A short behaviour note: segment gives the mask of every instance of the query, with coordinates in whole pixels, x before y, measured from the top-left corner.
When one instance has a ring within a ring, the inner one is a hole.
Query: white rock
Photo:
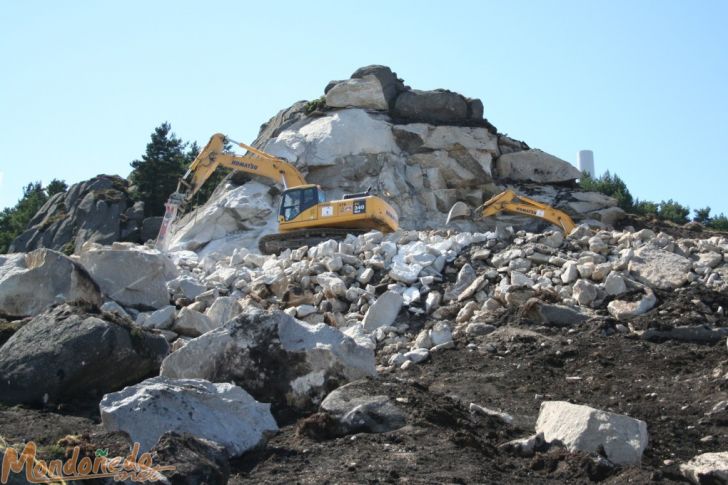
[[[299,318],[304,318],[314,313],[316,313],[317,309],[315,306],[307,304],[298,305],[295,309],[296,315]]]
[[[604,288],[608,295],[615,296],[621,295],[627,291],[627,286],[624,277],[617,273],[611,272],[607,277],[604,283]]]
[[[327,106],[338,108],[355,107],[378,110],[388,110],[389,106],[388,102],[384,94],[382,86],[377,77],[373,75],[367,75],[360,78],[354,78],[339,82],[332,87],[325,96]]]
[[[125,431],[133,441],[141,444],[141,451],[149,451],[164,433],[172,431],[189,433],[197,437],[214,441],[224,446],[230,456],[238,456],[264,442],[270,434],[279,430],[270,410],[270,405],[257,402],[244,390],[237,386],[227,383],[214,384],[202,379],[173,379],[161,376],[148,379],[115,393],[106,394],[99,405],[102,423],[106,431]]]
[[[712,484],[723,484],[728,483],[728,452],[714,452],[712,453],[705,453],[694,457],[687,463],[680,465],[680,472],[695,485]]]
[[[337,275],[333,273],[321,273],[316,276],[317,281],[328,295],[334,297],[341,297],[345,298],[347,289],[345,282]]]
[[[206,315],[186,307],[181,309],[174,323],[173,330],[179,334],[194,337],[201,335],[217,327]]]
[[[367,332],[371,332],[382,326],[391,326],[395,321],[403,304],[403,299],[402,295],[392,291],[387,291],[380,296],[370,307],[367,311],[362,322],[362,326]]]
[[[400,153],[391,129],[391,125],[382,119],[372,116],[362,109],[342,109],[325,116],[306,120],[294,124],[265,145],[264,150],[274,155],[283,157],[294,162],[304,160],[309,167],[334,165],[337,159],[351,155],[359,155],[383,153]]]
[[[439,307],[442,297],[441,293],[436,291],[432,291],[427,294],[425,305],[425,310],[427,314],[431,313]]]
[[[182,297],[193,300],[202,293],[207,290],[207,287],[191,276],[183,275],[167,282],[167,286],[169,293],[173,295],[175,298]]]
[[[271,216],[276,212],[270,192],[269,186],[256,181],[252,181],[237,187],[230,185],[218,192],[200,208],[186,215],[176,223],[174,232],[170,237],[169,250],[199,250],[204,248],[209,251],[214,249],[221,254],[231,254],[240,247],[256,247],[258,238],[263,235],[276,231],[276,222]],[[214,248],[205,246],[214,241],[222,241]],[[228,239],[233,232],[238,236]]]
[[[530,278],[523,274],[517,271],[512,271],[510,275],[510,282],[511,286],[516,287],[530,287],[534,286],[534,281]]]
[[[634,256],[629,263],[629,271],[632,272],[639,281],[652,287],[660,289],[673,289],[684,285],[687,281],[687,276],[692,266],[691,260],[665,250],[644,246],[634,251]]]
[[[374,270],[371,268],[365,268],[357,277],[357,281],[358,281],[362,284],[366,284],[370,281],[374,274]]]
[[[140,314],[136,323],[145,328],[166,329],[170,329],[175,320],[176,310],[175,306],[170,305],[149,314]],[[146,315],[140,319],[141,315]]]
[[[106,301],[100,308],[101,311],[114,314],[122,318],[134,320],[120,305],[113,301]]]
[[[582,279],[576,281],[573,287],[573,298],[582,306],[588,306],[592,304],[597,297],[598,294],[597,287],[589,281]]]
[[[565,284],[569,284],[573,282],[577,279],[578,275],[578,264],[574,261],[567,261],[564,265],[562,269],[561,279]]]
[[[430,337],[433,347],[447,343],[453,341],[452,331],[451,330],[450,325],[445,322],[437,322],[430,331]]]
[[[420,301],[420,293],[419,289],[413,287],[409,287],[404,290],[402,294],[403,298],[403,304],[407,306]]]
[[[159,308],[169,305],[170,298],[165,281],[173,279],[177,276],[176,269],[171,261],[158,251],[138,248],[130,251],[128,246],[116,245],[111,247],[91,246],[84,245],[79,260],[107,296],[126,307],[149,308]]]
[[[416,364],[425,361],[429,356],[429,349],[419,348],[404,353],[404,358]]]
[[[430,349],[433,345],[432,340],[430,337],[430,331],[427,329],[423,329],[418,335],[415,339],[413,346],[414,349],[421,348]]]
[[[241,313],[242,309],[236,299],[232,297],[218,297],[206,311],[205,314],[214,326],[214,327],[218,327],[231,320]]]
[[[602,445],[609,460],[620,465],[638,465],[648,442],[646,422],[623,415],[606,412],[582,405],[573,404],[563,401],[544,401],[541,406],[536,426],[536,433],[543,433],[547,443],[559,439],[571,452],[576,450],[592,453],[596,452]]]
[[[645,288],[645,295],[638,301],[628,301],[614,300],[609,303],[607,308],[611,316],[619,320],[623,320],[643,314],[652,309],[657,304],[657,299],[653,291],[649,288]]]
[[[443,298],[447,301],[455,300],[476,280],[476,272],[470,264],[467,263],[463,265],[458,274],[455,284],[446,291]]]
[[[39,249],[28,253],[14,253],[0,256],[0,314],[13,317],[22,317],[40,314],[47,306],[66,302],[85,301],[94,305],[101,305],[102,298],[95,284],[77,264],[63,254],[47,249]]]

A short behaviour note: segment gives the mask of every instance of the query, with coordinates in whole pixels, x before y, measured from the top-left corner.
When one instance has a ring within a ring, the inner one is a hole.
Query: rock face
[[[594,453],[602,446],[609,460],[620,465],[638,465],[648,442],[646,422],[626,416],[602,411],[586,406],[573,404],[563,401],[544,401],[541,406],[536,426],[536,433],[543,433],[545,441],[549,442],[559,439],[571,452],[576,450]]]
[[[140,240],[140,231],[144,218],[143,203],[134,203],[128,193],[129,184],[127,180],[117,176],[99,175],[87,181],[72,185],[66,192],[56,194],[49,199],[29,223],[28,227],[10,246],[10,252],[26,252],[43,247],[70,253],[79,249],[84,242],[94,242],[105,244],[123,240],[136,242]]]
[[[483,102],[447,90],[419,91],[410,89],[386,66],[367,66],[356,71],[349,80],[330,82],[325,91],[326,104],[308,114],[306,104],[298,103],[281,112],[264,125],[254,145],[272,154],[290,160],[304,173],[308,182],[321,185],[330,200],[341,198],[344,193],[360,192],[369,188],[393,205],[400,217],[400,226],[406,229],[441,228],[452,204],[459,200],[474,208],[515,181],[517,191],[524,184],[538,184],[535,189],[523,189],[542,192],[536,199],[557,205],[577,219],[584,215],[602,221],[601,211],[615,207],[616,200],[597,194],[580,192],[572,187],[542,185],[572,181],[580,176],[579,171],[566,162],[500,134],[483,117]],[[266,180],[258,180],[236,188],[228,187],[216,194],[206,206],[183,220],[170,247],[174,249],[192,249],[209,254],[216,251],[228,255],[238,246],[253,248],[259,236],[275,231],[278,196],[268,194],[258,183],[273,184]],[[492,228],[493,221],[457,221],[458,228],[471,231]],[[239,197],[239,190],[265,193],[266,203]],[[526,219],[534,230],[538,221]]]
[[[39,249],[26,254],[19,253],[4,255],[0,255],[0,316],[13,317],[22,317],[36,315],[50,305],[68,302],[83,302],[93,305],[100,305],[102,301],[99,288],[84,269],[67,257],[58,252],[46,249]]]
[[[520,182],[553,183],[570,181],[580,177],[581,173],[576,167],[565,161],[537,149],[533,149],[507,154],[499,157],[495,165],[496,173],[499,178]]]
[[[189,433],[196,437],[214,441],[225,447],[230,456],[237,456],[265,441],[268,434],[279,430],[270,412],[270,405],[259,403],[240,387],[227,383],[214,384],[201,379],[172,379],[160,376],[152,378],[118,392],[105,395],[99,406],[103,426],[108,431],[123,431],[129,434],[132,440],[140,443],[142,450],[150,450],[164,433],[171,431]]]
[[[176,275],[174,264],[158,251],[128,246],[121,244],[116,244],[111,247],[91,246],[84,249],[80,256],[80,261],[99,285],[104,294],[124,306],[142,309],[157,309],[169,305],[169,295],[166,284],[167,280],[173,279]]]
[[[253,309],[226,324],[191,341],[187,345],[168,356],[162,364],[161,375],[176,378],[201,378],[216,382],[234,382],[244,388],[260,401],[273,403],[274,413],[289,407],[306,408],[318,403],[325,394],[338,384],[376,374],[373,351],[362,347],[336,329],[324,324],[310,325],[295,319],[281,312],[268,313]]]
[[[122,321],[108,321],[109,315],[88,312],[79,307],[61,305],[35,317],[14,334],[0,349],[0,400],[8,404],[27,403],[61,402],[73,399],[83,399],[115,390],[157,372],[169,348],[164,338],[133,327]]]
[[[238,187],[228,185],[214,194],[203,207],[187,215],[177,222],[169,243],[169,250],[199,250],[212,241],[219,241],[217,250],[231,254],[233,249],[239,247],[254,247],[258,237],[275,231],[277,210],[269,193],[270,187],[259,182],[253,181]],[[235,237],[224,239],[231,233],[242,233]]]

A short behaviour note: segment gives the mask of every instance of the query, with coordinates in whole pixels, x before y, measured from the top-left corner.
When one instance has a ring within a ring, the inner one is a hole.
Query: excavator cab
[[[279,215],[287,222],[293,220],[302,212],[320,203],[325,202],[325,195],[319,186],[315,185],[307,185],[288,189],[283,192],[280,206]]]

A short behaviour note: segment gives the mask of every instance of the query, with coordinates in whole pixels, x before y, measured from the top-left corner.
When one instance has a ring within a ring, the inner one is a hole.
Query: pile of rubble
[[[499,227],[496,233],[455,233],[439,231],[404,231],[387,235],[373,232],[267,257],[238,247],[230,257],[213,254],[201,258],[191,250],[165,254],[126,242],[107,246],[88,243],[72,259],[47,249],[0,256],[0,314],[24,324],[0,350],[0,394],[6,403],[57,403],[107,393],[101,403],[102,419],[109,430],[121,429],[151,447],[169,426],[219,442],[233,457],[262,442],[282,423],[287,423],[320,409],[340,422],[338,429],[361,430],[364,422],[404,424],[400,416],[377,398],[353,414],[329,394],[348,381],[405,371],[428,360],[433,353],[466,349],[481,344],[480,338],[508,325],[520,323],[579,331],[599,327],[648,339],[668,339],[716,342],[728,334],[720,301],[694,301],[699,324],[666,328],[634,323],[661,303],[660,295],[689,288],[704,288],[724,293],[728,287],[728,238],[679,239],[649,230],[595,230],[580,225],[567,237],[556,231],[536,234]],[[648,442],[643,422],[629,451],[614,445],[635,464]],[[259,416],[238,428],[222,429],[205,422],[221,422],[227,413]],[[179,417],[180,409],[206,410],[187,424]],[[519,454],[542,438],[538,437],[508,445]],[[473,404],[471,411],[512,418]],[[220,400],[234,404],[228,411],[215,403]],[[592,448],[607,438],[589,441]],[[130,401],[148,404],[129,408]],[[353,401],[370,402],[360,395]],[[616,424],[617,434],[627,432]]]

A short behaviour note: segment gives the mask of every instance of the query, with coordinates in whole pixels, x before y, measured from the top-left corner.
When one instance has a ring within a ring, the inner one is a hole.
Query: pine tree
[[[171,131],[171,125],[165,122],[154,130],[151,136],[151,141],[147,144],[145,153],[140,160],[136,160],[131,163],[133,170],[130,179],[135,188],[133,195],[135,199],[143,201],[145,206],[145,215],[150,216],[158,216],[164,214],[164,205],[170,194],[176,190],[178,180],[184,173],[188,164],[194,159],[194,155],[187,151],[187,144],[175,136]]]

